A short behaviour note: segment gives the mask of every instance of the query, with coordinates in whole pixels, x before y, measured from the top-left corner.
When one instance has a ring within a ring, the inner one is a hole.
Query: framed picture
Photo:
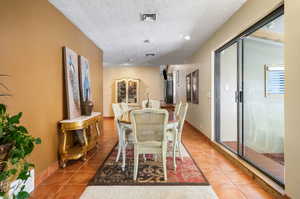
[[[199,70],[197,70],[193,72],[192,75],[192,101],[194,104],[198,104],[199,102]]]
[[[72,50],[66,47],[63,47],[64,68],[65,74],[65,79],[66,91],[67,101],[68,119],[72,119],[81,116],[80,96],[79,89],[78,67],[78,55]]]
[[[192,100],[191,85],[191,73],[187,75],[186,76],[186,96],[187,102],[191,102]]]
[[[83,56],[79,56],[79,77],[80,93],[81,101],[82,103],[87,101],[91,101],[91,87],[89,71],[89,63],[88,59],[87,59]]]

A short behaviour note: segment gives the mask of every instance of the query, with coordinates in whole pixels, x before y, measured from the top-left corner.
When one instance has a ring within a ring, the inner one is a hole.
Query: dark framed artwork
[[[91,84],[89,72],[89,63],[88,59],[83,56],[79,56],[79,72],[80,90],[81,102],[83,103],[87,101],[91,101]]]
[[[191,85],[192,85],[191,82],[191,77],[192,77],[191,73],[187,75],[186,76],[186,98],[187,102],[191,102],[192,100]]]
[[[77,53],[70,49],[66,47],[63,47],[64,68],[65,74],[65,81],[66,85],[65,89],[66,91],[67,101],[68,119],[72,119],[81,116],[80,95],[79,87],[78,68],[78,57]]]
[[[192,75],[192,101],[194,104],[198,104],[199,102],[199,70],[197,70],[193,72]]]

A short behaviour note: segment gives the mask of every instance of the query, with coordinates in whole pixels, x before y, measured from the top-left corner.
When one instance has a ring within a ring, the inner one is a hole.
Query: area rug
[[[218,199],[211,186],[155,186],[89,186],[84,192],[81,197],[81,199],[140,199]]]
[[[152,155],[146,155],[146,161],[142,155],[139,158],[139,164],[138,177],[137,181],[133,181],[133,146],[128,146],[126,153],[126,166],[125,171],[122,171],[121,166],[121,159],[119,162],[115,162],[117,151],[117,147],[114,148],[100,167],[84,192],[81,196],[81,199],[97,199],[101,198],[110,199],[218,199],[218,198],[202,172],[194,161],[189,153],[183,145],[180,146],[183,153],[183,160],[177,157],[177,167],[176,171],[173,170],[172,145],[169,144],[167,163],[168,175],[168,180],[164,182],[162,164],[160,161],[160,157],[156,157]]]
[[[177,157],[177,168],[175,172],[173,168],[172,147],[169,143],[169,152],[167,156],[167,174],[168,178],[166,182],[164,179],[163,174],[162,162],[160,161],[160,157],[155,157],[152,155],[146,155],[146,160],[141,154],[139,158],[138,176],[137,181],[133,181],[133,169],[134,165],[133,160],[133,146],[131,145],[127,147],[126,154],[126,167],[124,171],[122,171],[121,166],[122,161],[116,162],[117,150],[117,145],[108,156],[102,165],[97,171],[93,179],[89,182],[89,186],[102,185],[161,185],[209,185],[207,180],[192,158],[183,145],[180,146],[183,152],[183,159]]]

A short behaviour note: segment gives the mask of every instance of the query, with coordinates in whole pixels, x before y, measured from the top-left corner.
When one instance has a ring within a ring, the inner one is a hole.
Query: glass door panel
[[[128,103],[131,104],[137,104],[138,102],[138,80],[133,80],[129,79],[128,82]]]
[[[237,124],[237,105],[236,101],[237,79],[237,69],[238,65],[237,61],[238,61],[237,51],[238,47],[237,43],[234,44],[220,52],[219,57],[220,55],[220,69],[219,67],[220,72],[219,77],[220,77],[219,82],[220,103],[219,107],[220,111],[220,134],[219,141],[234,152],[237,152],[238,141]]]
[[[124,81],[123,79],[121,80],[116,80],[116,103],[127,103],[127,85],[126,87],[127,83],[125,79]]]
[[[284,130],[284,55],[283,32],[283,15],[254,32],[243,40],[243,119],[244,155],[245,159],[252,163],[259,168],[281,183],[284,181]]]

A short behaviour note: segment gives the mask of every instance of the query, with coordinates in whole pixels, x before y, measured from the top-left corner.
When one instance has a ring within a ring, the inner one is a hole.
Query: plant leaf
[[[42,140],[41,142],[41,138],[35,138],[34,142],[36,143],[34,144],[41,144]]]
[[[18,113],[18,114],[13,116],[9,118],[9,123],[14,124],[18,124],[19,122],[19,120],[22,116],[22,112]]]
[[[0,113],[1,115],[5,113],[6,111],[6,106],[4,104],[0,104]]]
[[[26,199],[30,197],[29,193],[25,191],[21,191],[17,194],[16,198],[19,199]]]

